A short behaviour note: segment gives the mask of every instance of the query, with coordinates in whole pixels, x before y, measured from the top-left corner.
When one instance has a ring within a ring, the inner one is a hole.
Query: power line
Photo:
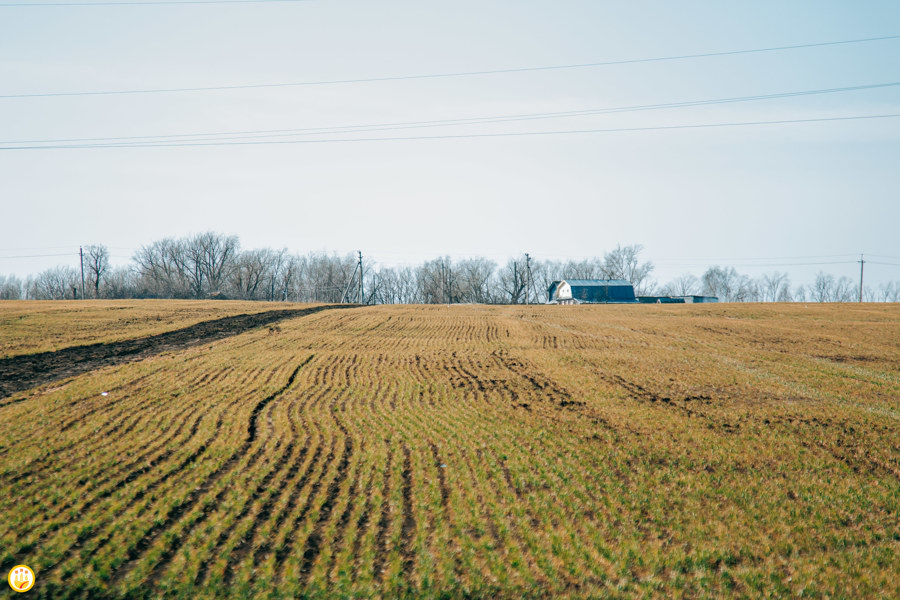
[[[738,50],[644,58],[561,65],[455,72],[344,79],[278,83],[162,88],[73,92],[29,93],[0,95],[0,98],[23,98],[114,95],[216,91],[351,84],[428,79],[463,77],[587,68],[705,58],[780,51],[891,40],[900,38],[900,34],[868,38]],[[287,2],[301,0],[266,0]],[[207,3],[211,0],[192,0],[198,2]],[[171,2],[175,4],[185,4],[188,2]],[[20,6],[16,5],[0,5],[1,6]],[[253,0],[240,0],[246,2]]]
[[[167,142],[132,144],[70,144],[35,146],[0,146],[0,150],[84,149],[93,148],[139,148],[264,145],[342,143],[433,140],[542,136],[609,133],[617,133],[700,129],[795,124],[805,123],[879,119],[900,117],[900,113],[895,114],[865,115],[823,118],[721,123],[663,126],[593,129],[493,133],[423,136],[364,138],[341,138],[306,140],[268,140],[223,142],[217,141]]]
[[[70,248],[73,246],[60,246],[56,247],[30,247],[8,248],[4,248],[0,249],[0,252],[22,251],[35,250],[54,250],[66,248]]]
[[[851,264],[858,262],[853,260],[817,262],[802,262],[780,263],[745,263],[730,261],[726,259],[720,259],[716,261],[687,263],[668,263],[660,266],[667,269],[676,268],[687,268],[706,265],[710,262],[720,262],[728,266],[747,268],[761,268],[780,267],[803,266],[815,266],[828,265]]]
[[[309,2],[313,0],[180,0],[140,0],[132,2],[121,1],[81,2],[70,2],[10,3],[0,3],[0,7],[60,7],[115,6],[166,5],[224,4],[250,4],[273,3],[290,3]]]
[[[889,82],[845,87],[785,92],[769,94],[652,104],[553,112],[498,115],[479,117],[355,125],[307,128],[259,130],[205,133],[56,139],[0,141],[0,144],[39,144],[106,141],[117,142],[144,140],[175,141],[179,138],[194,138],[200,142],[203,138],[236,139],[264,138],[339,133],[359,133],[363,132],[486,124],[532,120],[566,118],[607,114],[691,107],[827,94],[891,87],[899,86],[900,82]]]
[[[0,260],[5,259],[16,259],[27,258],[50,257],[69,256],[73,256],[74,254],[72,251],[67,253],[57,254],[49,254],[29,255],[7,256],[0,256]]]
[[[683,259],[671,259],[680,263],[696,261],[697,262],[707,262],[711,260],[744,261],[760,261],[783,260],[821,259],[826,258],[847,258],[855,255],[847,253],[848,254],[826,255],[785,256],[775,257],[728,257],[711,259],[705,258]],[[658,262],[667,262],[664,259]]]

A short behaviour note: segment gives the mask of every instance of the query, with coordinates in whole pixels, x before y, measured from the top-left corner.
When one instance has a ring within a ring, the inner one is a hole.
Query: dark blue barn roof
[[[585,303],[635,303],[636,299],[632,284],[624,280],[567,279],[560,281],[556,281],[552,283],[548,291],[551,300],[556,300],[556,290],[564,283],[570,284],[573,300]]]

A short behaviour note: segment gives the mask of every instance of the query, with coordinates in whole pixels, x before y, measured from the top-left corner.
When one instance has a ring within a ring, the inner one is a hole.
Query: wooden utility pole
[[[85,283],[84,276],[83,253],[83,248],[80,246],[79,250],[81,270],[81,286],[82,300],[85,299]]]
[[[531,276],[530,267],[530,257],[529,253],[525,253],[526,263],[525,288],[525,304],[528,305],[529,303],[529,289],[528,289]]]
[[[361,271],[362,261],[362,256],[360,251],[359,254],[359,260],[352,273],[341,296],[340,302],[342,305],[345,301],[350,302],[350,298],[349,293],[355,283],[358,286],[357,293],[357,301],[358,303],[361,295],[362,277]],[[360,274],[359,279],[357,279],[357,270],[360,270]]]
[[[514,304],[518,304],[518,292],[517,288],[518,284],[517,265],[517,262],[512,263],[514,267],[513,288],[513,293],[515,294],[512,299]]]
[[[363,269],[362,256],[361,251],[358,251],[359,283],[357,301],[358,304],[361,304],[363,299]]]
[[[862,253],[859,262],[861,266],[860,269],[860,274],[859,297],[859,302],[862,303],[863,299],[863,278],[864,266],[865,262],[863,258],[863,254]]]

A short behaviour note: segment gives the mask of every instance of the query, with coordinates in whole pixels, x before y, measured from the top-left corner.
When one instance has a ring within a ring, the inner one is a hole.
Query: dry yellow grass
[[[157,334],[189,326],[201,322],[232,315],[256,313],[281,308],[294,308],[297,304],[229,301],[160,300],[90,300],[86,301],[0,301],[0,358],[24,354],[52,351],[71,346],[103,342],[111,342]]]
[[[722,305],[718,306],[447,307],[391,306],[320,312],[212,344],[99,371],[0,400],[0,510],[13,517],[0,523],[0,567],[28,563],[37,573],[36,597],[226,598],[350,597],[574,597],[900,597],[900,542],[900,306]]]

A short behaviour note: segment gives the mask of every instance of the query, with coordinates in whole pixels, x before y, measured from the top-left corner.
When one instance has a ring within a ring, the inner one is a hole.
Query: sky
[[[900,4],[894,0],[710,2],[688,1],[332,1],[161,3],[62,6],[0,1],[0,274],[25,276],[59,264],[78,265],[78,246],[105,243],[115,264],[127,264],[140,245],[211,230],[239,236],[243,248],[286,248],[293,252],[356,252],[382,266],[414,264],[439,256],[485,256],[500,263],[526,252],[539,261],[598,257],[620,245],[641,244],[661,285],[687,272],[699,276],[709,265],[728,265],[749,276],[786,271],[794,284],[811,283],[818,271],[859,279],[859,254],[865,254],[867,286],[900,280],[900,117],[858,118],[900,114],[900,36]]]

